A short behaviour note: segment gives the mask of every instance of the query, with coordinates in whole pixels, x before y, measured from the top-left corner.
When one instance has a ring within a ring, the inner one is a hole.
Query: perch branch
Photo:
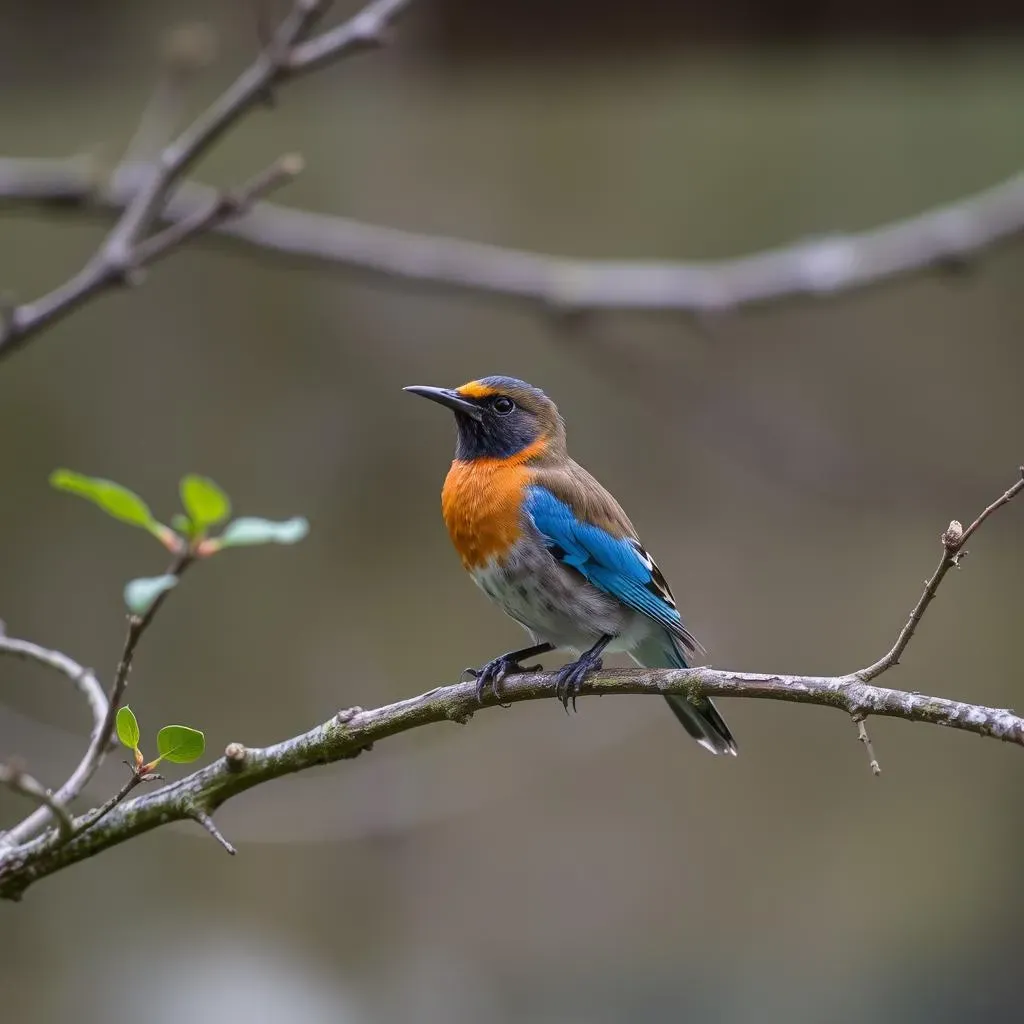
[[[158,91],[159,102],[151,103],[135,140],[163,134],[166,143],[153,160],[136,164],[136,185],[119,218],[97,251],[77,274],[37,300],[7,308],[0,319],[0,358],[13,353],[41,330],[100,293],[118,285],[136,283],[139,268],[163,256],[197,234],[213,229],[242,214],[259,198],[297,173],[299,161],[287,157],[234,194],[211,196],[155,236],[149,232],[163,218],[166,202],[182,176],[233,126],[286,80],[380,40],[386,27],[411,0],[375,0],[347,22],[312,39],[307,38],[318,19],[331,7],[331,0],[296,0],[255,60],[210,107],[172,141],[166,141],[173,124],[153,125],[154,111],[165,117],[178,107],[168,96],[166,83]],[[182,69],[178,61],[169,77],[172,89]]]
[[[165,823],[207,817],[228,800],[253,787],[304,769],[353,757],[380,740],[428,724],[447,721],[466,723],[480,707],[498,707],[498,702],[488,691],[481,706],[477,701],[474,681],[441,687],[416,697],[374,709],[344,712],[305,733],[265,748],[246,748],[243,758],[236,750],[185,778],[111,808],[103,820],[64,845],[46,836],[0,855],[0,897],[17,899],[31,883]],[[1009,711],[866,684],[856,674],[834,677],[773,675],[698,668],[685,670],[605,669],[586,680],[581,695],[644,694],[762,698],[839,708],[853,716],[877,715],[942,725],[1024,746],[1024,720]],[[501,696],[505,704],[556,696],[555,673],[507,676]]]
[[[201,823],[230,853],[234,850],[213,823],[212,814],[227,800],[255,786],[318,765],[358,756],[379,740],[432,723],[449,721],[465,724],[479,708],[557,696],[556,673],[539,672],[507,676],[499,698],[489,691],[478,699],[475,681],[436,688],[419,696],[372,710],[351,707],[303,734],[262,749],[231,743],[217,761],[156,791],[126,800],[130,787],[105,804],[73,821],[73,837],[65,842],[54,830],[16,846],[0,849],[0,898],[18,899],[33,882],[167,822],[190,819]],[[580,695],[641,694],[676,694],[695,700],[704,697],[749,697],[840,708],[856,722],[875,774],[879,770],[863,721],[872,714],[944,726],[1024,746],[1024,720],[1008,709],[983,706],[879,686],[868,681],[895,666],[949,566],[963,555],[963,544],[993,512],[1024,490],[1024,468],[1020,479],[965,530],[954,521],[941,537],[944,557],[891,652],[869,668],[838,676],[803,676],[738,672],[709,668],[603,670],[586,679]],[[126,655],[133,649],[130,630]]]
[[[896,277],[957,263],[1024,232],[1024,175],[1018,175],[983,192],[868,231],[830,235],[727,260],[702,262],[591,260],[567,258],[372,225],[334,215],[314,213],[265,202],[256,203],[246,215],[216,224],[217,233],[262,249],[423,284],[491,294],[568,312],[604,309],[713,312],[801,296],[827,296],[876,285]],[[130,203],[140,188],[145,168],[126,162],[109,181],[102,181],[85,158],[64,160],[0,159],[0,199],[116,213]],[[216,200],[216,190],[194,182],[183,182],[162,212],[165,220],[172,223],[190,218]]]

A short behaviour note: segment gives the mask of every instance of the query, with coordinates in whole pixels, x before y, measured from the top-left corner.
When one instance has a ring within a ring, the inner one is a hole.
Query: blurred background
[[[56,465],[123,481],[169,518],[183,472],[213,476],[245,514],[310,517],[312,534],[299,547],[232,551],[189,574],[143,643],[128,691],[145,733],[170,720],[202,726],[212,755],[232,740],[262,745],[306,729],[348,704],[377,705],[426,690],[518,643],[522,635],[464,577],[441,523],[438,494],[454,445],[451,417],[400,392],[407,383],[452,385],[495,372],[543,385],[567,416],[571,448],[625,503],[715,666],[831,674],[865,665],[887,651],[939,555],[938,537],[952,516],[967,521],[1012,483],[1024,452],[1022,246],[983,253],[960,273],[931,273],[829,300],[788,302],[706,318],[616,312],[560,321],[526,305],[409,285],[207,239],[154,268],[143,287],[102,297],[0,365],[0,613],[10,634],[61,648],[110,679],[123,639],[122,583],[164,568],[153,540],[46,486]],[[44,881],[0,910],[0,997],[7,1020],[375,1022],[924,1022],[1016,1020],[1020,971],[1021,751],[972,736],[887,719],[869,723],[884,774],[873,779],[850,721],[826,708],[723,700],[742,755],[713,760],[686,739],[659,700],[584,700],[576,717],[545,701],[397,736],[363,757],[259,788],[226,805],[217,819],[240,853],[232,860],[196,826],[162,828]],[[720,259],[828,231],[865,229],[965,195],[1015,174],[1024,160],[1021,10],[1018,4],[657,3],[489,3],[424,0],[394,29],[393,44],[296,81],[219,144],[197,174],[215,185],[240,181],[284,151],[301,150],[309,167],[277,200],[396,227],[580,257]],[[197,112],[250,60],[273,3],[0,1],[0,113],[4,155],[61,157],[90,149],[115,162],[151,92],[162,34],[180,23],[202,19],[217,29],[220,56],[189,95]],[[1009,707],[1020,698],[1022,506],[1011,506],[984,527],[888,684]],[[59,678],[8,659],[0,662],[0,746],[55,786],[78,759],[88,727],[84,706]],[[28,299],[77,270],[103,235],[103,218],[6,206],[0,213],[0,284]],[[119,785],[124,768],[112,757],[86,797],[98,803]],[[0,821],[12,822],[25,805],[0,792]]]

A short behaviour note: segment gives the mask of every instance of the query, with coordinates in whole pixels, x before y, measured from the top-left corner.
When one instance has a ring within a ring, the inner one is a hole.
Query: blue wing
[[[579,571],[591,584],[663,626],[691,650],[699,650],[699,644],[683,624],[671,593],[659,569],[639,541],[631,537],[616,537],[601,527],[579,520],[571,507],[542,485],[533,485],[527,489],[525,508],[550,551],[561,562]]]

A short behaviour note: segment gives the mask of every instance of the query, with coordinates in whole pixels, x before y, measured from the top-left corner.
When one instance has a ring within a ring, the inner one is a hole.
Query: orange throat
[[[470,571],[484,567],[493,562],[502,564],[521,535],[521,518],[524,493],[532,474],[526,463],[546,449],[546,440],[540,439],[512,457],[503,459],[479,459],[469,462],[453,461],[442,490],[442,513],[452,541],[466,569]]]

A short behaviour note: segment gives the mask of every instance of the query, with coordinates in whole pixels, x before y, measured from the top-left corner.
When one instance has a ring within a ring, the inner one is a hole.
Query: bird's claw
[[[576,698],[585,679],[592,673],[600,670],[603,666],[603,661],[600,655],[586,652],[576,660],[560,668],[555,679],[556,696],[562,703],[567,714],[570,699],[575,713],[576,709]]]
[[[506,655],[502,655],[487,662],[479,670],[468,666],[462,673],[476,680],[476,695],[479,703],[483,703],[485,689],[489,684],[495,697],[501,706],[505,706],[501,700],[503,682],[507,675],[539,671],[543,669],[541,665],[523,666],[517,660]]]

